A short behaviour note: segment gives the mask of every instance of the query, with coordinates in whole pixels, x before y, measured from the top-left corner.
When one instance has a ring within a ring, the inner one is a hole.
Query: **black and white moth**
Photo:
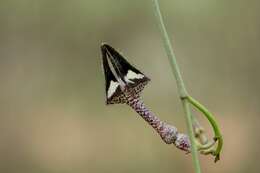
[[[116,104],[125,103],[126,100],[124,99],[122,91],[126,87],[133,89],[136,93],[136,94],[140,94],[144,87],[150,80],[149,78],[136,68],[132,65],[121,55],[113,48],[107,44],[102,44],[101,48],[103,64],[103,69],[105,77],[106,93],[106,103],[109,104]]]
[[[102,62],[105,79],[106,91],[106,104],[121,104],[123,103],[128,105],[132,108],[147,122],[154,128],[161,137],[164,142],[168,144],[174,144],[178,148],[187,152],[190,152],[191,147],[189,139],[187,135],[178,132],[177,128],[162,121],[152,112],[145,106],[140,96],[141,91],[145,88],[145,85],[151,80],[139,70],[132,65],[119,53],[113,48],[107,44],[101,44]]]

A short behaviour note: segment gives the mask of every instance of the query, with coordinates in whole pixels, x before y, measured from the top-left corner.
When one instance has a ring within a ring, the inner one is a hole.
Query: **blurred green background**
[[[106,0],[97,1],[79,0],[0,0],[0,157],[0,173],[67,173],[140,172],[156,173],[161,172],[193,172],[191,160],[191,155],[186,155],[173,146],[164,144],[156,133],[129,107],[122,105],[105,106],[104,79],[101,68],[100,44],[104,41],[123,52],[130,62],[134,64],[153,80],[144,91],[143,96],[147,106],[153,110],[161,119],[176,125],[181,132],[185,132],[186,128],[183,110],[179,100],[174,79],[162,43],[152,10],[151,0],[143,1],[134,0],[130,1]],[[259,173],[259,144],[260,140],[259,127],[260,48],[260,0],[231,0],[227,1],[205,0],[190,1],[178,0],[160,0],[161,8],[185,82],[190,93],[208,107],[215,115],[221,126],[225,142],[224,149],[219,162],[215,164],[212,157],[201,156],[202,171],[216,173],[220,172],[237,173],[247,172]],[[200,120],[209,132],[210,129],[205,120]]]

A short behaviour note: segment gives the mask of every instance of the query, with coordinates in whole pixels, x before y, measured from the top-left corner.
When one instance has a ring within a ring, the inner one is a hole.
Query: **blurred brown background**
[[[155,173],[162,172],[193,172],[191,160],[191,155],[186,155],[172,146],[165,145],[154,131],[133,111],[128,107],[123,105],[105,106],[104,87],[104,78],[101,70],[100,43],[104,41],[123,52],[130,62],[134,64],[153,80],[143,94],[146,103],[160,118],[177,126],[180,131],[185,132],[186,128],[183,110],[177,95],[176,85],[166,56],[152,10],[151,1],[126,1],[108,0],[98,1],[76,0],[0,0],[0,129],[0,173],[64,173],[143,172]],[[225,141],[224,149],[219,162],[215,164],[212,157],[201,156],[201,163],[203,172],[219,173],[217,172],[237,173],[247,172],[254,173],[259,172],[259,141],[259,118],[260,108],[259,104],[260,42],[260,1],[254,0],[245,1],[241,0],[218,1],[210,0],[185,1],[181,0],[161,0],[161,8],[185,82],[190,93],[208,107],[216,116],[221,126]],[[205,127],[210,131],[209,126],[201,119]]]

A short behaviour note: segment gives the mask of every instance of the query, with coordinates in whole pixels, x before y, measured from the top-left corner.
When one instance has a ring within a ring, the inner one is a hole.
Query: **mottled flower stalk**
[[[132,108],[147,122],[156,130],[166,144],[172,144],[172,143],[178,148],[187,152],[190,152],[191,148],[191,145],[188,136],[177,131],[177,128],[162,121],[152,112],[149,109],[145,107],[144,103],[140,97],[141,96],[137,95],[129,89],[125,88],[124,92],[126,100],[126,104],[130,106]]]

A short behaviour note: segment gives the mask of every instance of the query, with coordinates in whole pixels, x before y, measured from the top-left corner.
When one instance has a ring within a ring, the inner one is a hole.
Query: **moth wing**
[[[115,70],[116,74],[125,84],[128,88],[132,89],[135,93],[139,95],[146,85],[150,80],[150,79],[139,70],[132,65],[119,53],[113,48],[110,46],[106,44],[104,44],[101,46],[104,53],[110,60]]]
[[[121,104],[126,102],[124,101],[126,101],[123,93],[120,87],[120,83],[119,83],[111,70],[109,66],[108,60],[106,55],[105,52],[102,51],[102,62],[103,70],[105,78],[106,92],[106,104]]]

